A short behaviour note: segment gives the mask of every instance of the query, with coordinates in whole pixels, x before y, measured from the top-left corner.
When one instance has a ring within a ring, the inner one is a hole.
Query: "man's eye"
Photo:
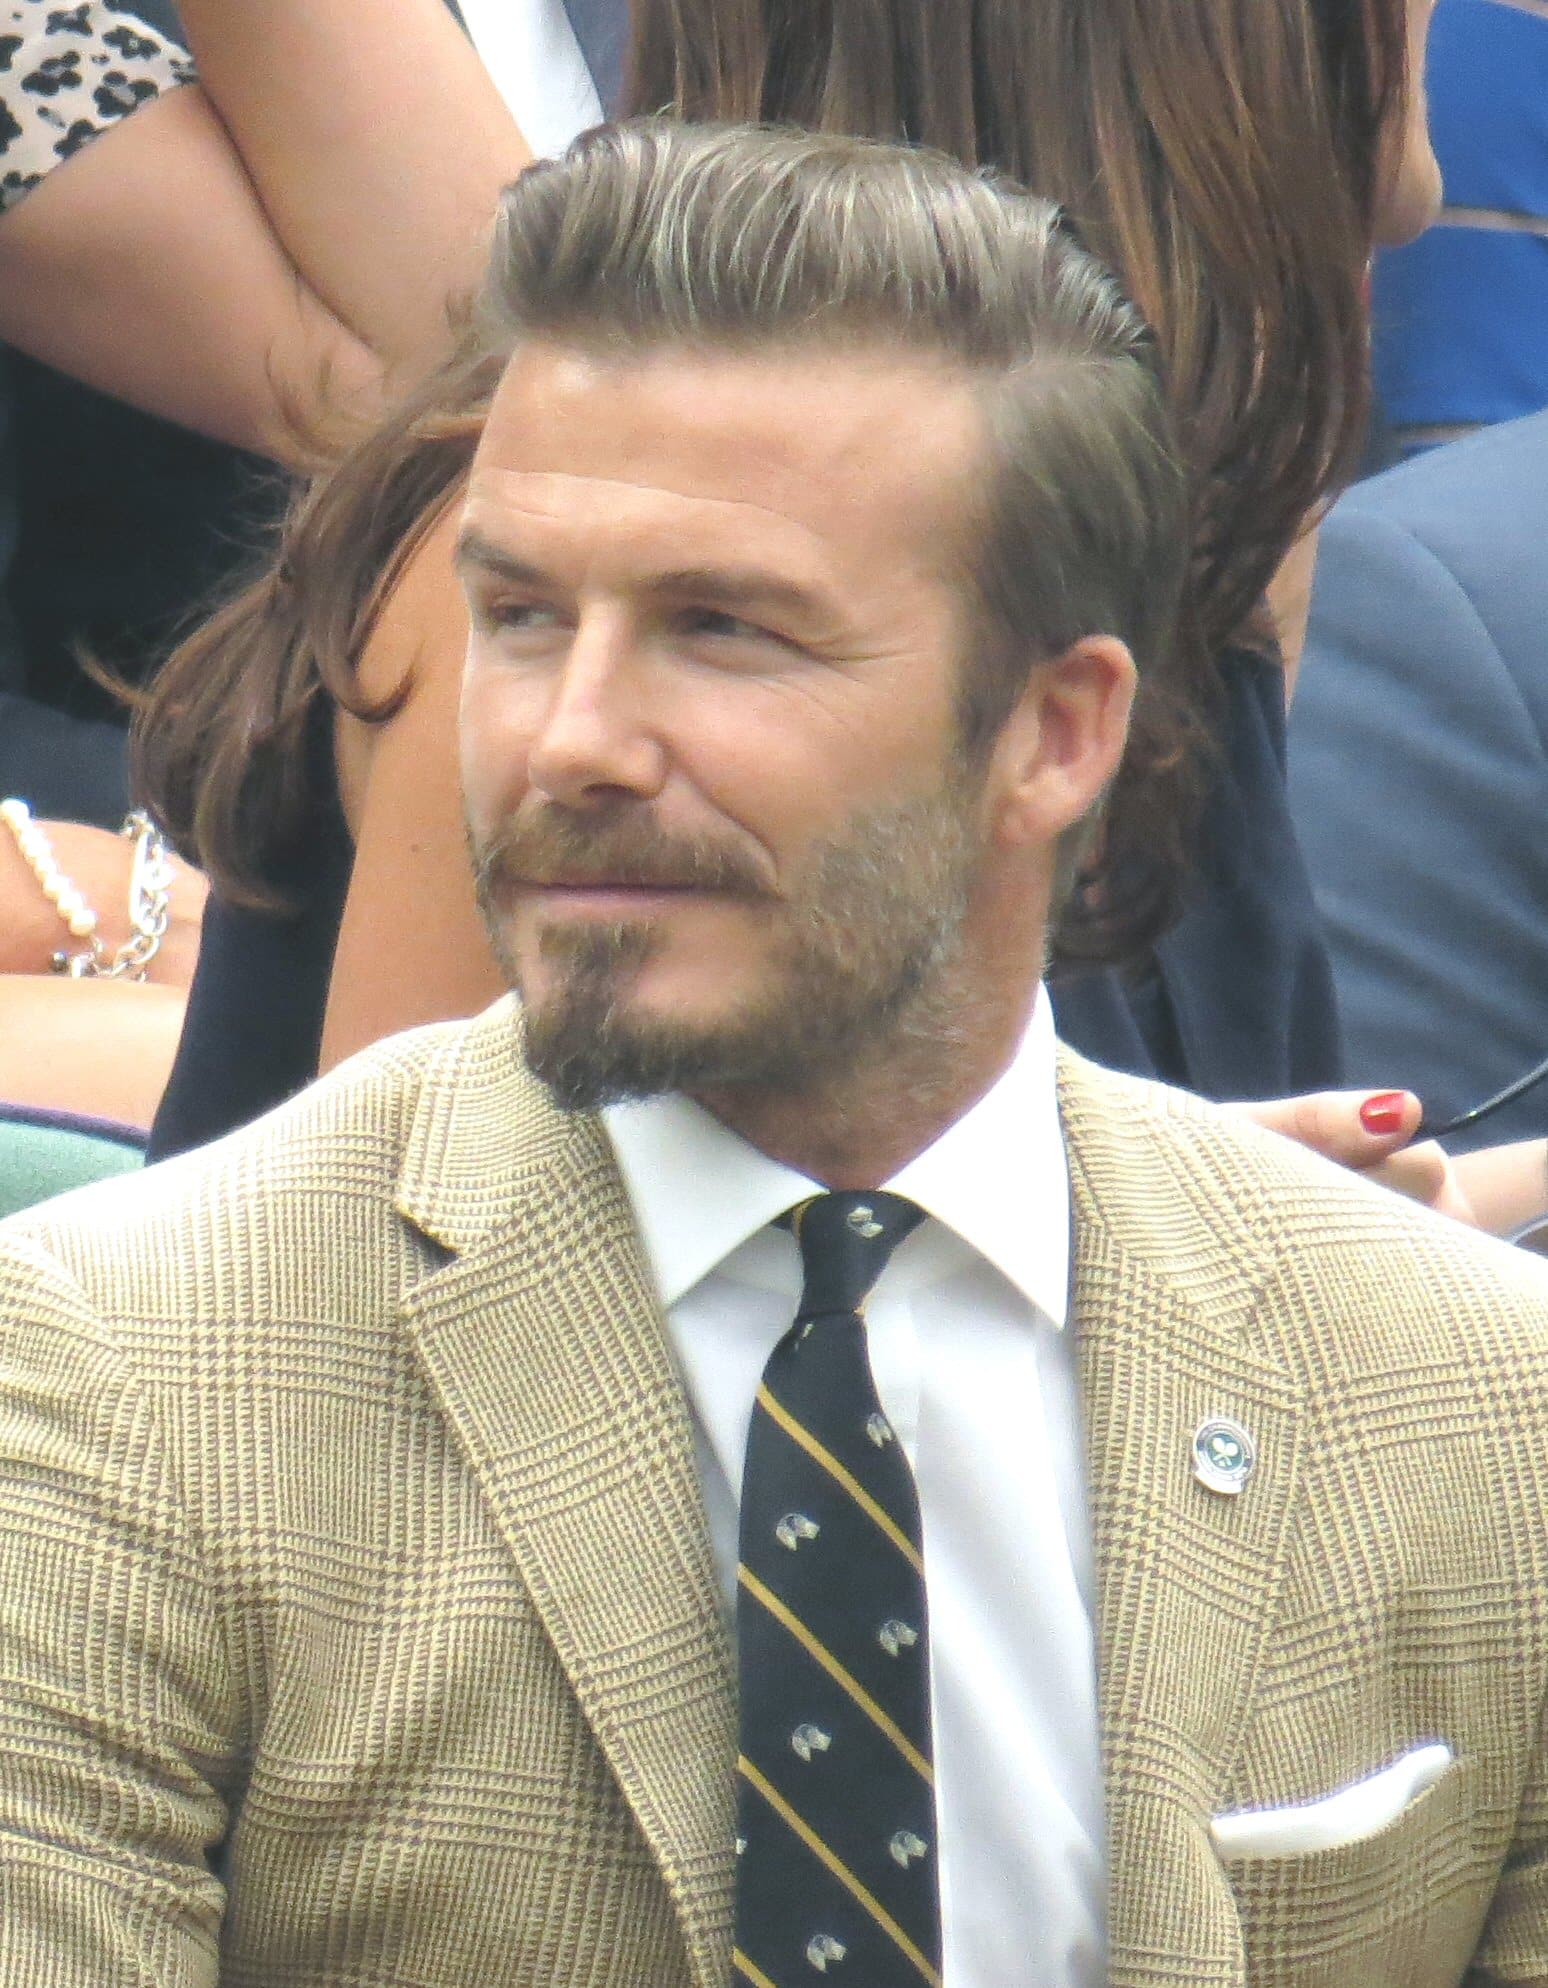
[[[770,630],[724,611],[706,610],[691,610],[684,619],[691,632],[714,639],[772,642],[782,640]]]
[[[552,628],[558,621],[558,613],[553,607],[543,603],[506,600],[485,603],[479,611],[481,618],[491,629],[521,631]]]

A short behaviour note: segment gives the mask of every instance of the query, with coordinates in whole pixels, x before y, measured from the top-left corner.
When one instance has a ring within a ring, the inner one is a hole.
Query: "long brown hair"
[[[370,722],[391,717],[412,687],[406,680],[387,700],[372,702],[361,692],[355,668],[399,577],[465,480],[503,364],[472,326],[462,329],[452,355],[352,447],[301,485],[259,575],[205,620],[175,649],[147,691],[128,693],[136,708],[131,737],[134,788],[182,850],[205,869],[214,888],[231,902],[274,911],[288,908],[289,896],[274,880],[274,868],[294,856],[313,812],[307,729],[323,696]]]
[[[1346,473],[1363,425],[1367,363],[1363,271],[1372,238],[1382,149],[1405,85],[1404,0],[785,0],[635,0],[630,106],[701,120],[772,121],[925,143],[1013,177],[1062,202],[1082,238],[1117,271],[1155,325],[1190,476],[1194,564],[1170,671],[1155,672],[1140,697],[1131,747],[1109,803],[1099,874],[1066,913],[1058,951],[1070,963],[1133,956],[1155,939],[1171,912],[1200,790],[1200,749],[1215,713],[1217,656],[1230,643],[1260,638],[1263,589],[1307,520]],[[139,784],[168,826],[229,896],[275,902],[265,868],[299,829],[306,796],[298,734],[322,690],[366,717],[389,713],[362,705],[353,670],[397,573],[463,477],[498,369],[472,334],[415,399],[300,499],[272,570],[179,650],[162,673],[136,727]]]

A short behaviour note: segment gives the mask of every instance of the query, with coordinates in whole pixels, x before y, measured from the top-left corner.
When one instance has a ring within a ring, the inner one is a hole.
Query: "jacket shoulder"
[[[1548,415],[1548,411],[1486,428],[1463,440],[1432,449],[1352,487],[1333,506],[1324,525],[1325,544],[1365,540],[1373,523],[1383,522],[1409,534],[1445,564],[1466,563],[1469,553],[1523,572],[1531,570],[1548,512]]]
[[[0,1222],[0,1276],[35,1275],[40,1265],[79,1283],[105,1313],[127,1310],[164,1316],[206,1308],[229,1266],[255,1267],[273,1248],[275,1227],[305,1207],[316,1211],[295,1234],[290,1247],[301,1253],[348,1231],[358,1244],[360,1225],[391,1220],[393,1190],[425,1088],[460,1060],[478,1024],[457,1021],[415,1029],[373,1045],[263,1117],[211,1144],[131,1173],[77,1189]]]
[[[1139,1275],[1162,1278],[1229,1328],[1300,1347],[1321,1362],[1331,1346],[1340,1364],[1451,1363],[1489,1348],[1528,1360],[1548,1388],[1548,1266],[1529,1254],[1427,1209],[1217,1105],[1156,1083],[1102,1069],[1061,1051],[1060,1085],[1076,1220]]]

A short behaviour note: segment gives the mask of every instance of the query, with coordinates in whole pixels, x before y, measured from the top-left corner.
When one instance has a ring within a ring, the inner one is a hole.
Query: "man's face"
[[[980,425],[968,387],[935,367],[880,351],[727,356],[675,350],[625,362],[538,346],[516,356],[498,393],[474,468],[461,547],[473,629],[462,701],[462,764],[470,838],[495,949],[526,1008],[528,1058],[565,1103],[587,1107],[613,1095],[747,1083],[797,1091],[908,1027],[929,1026],[930,996],[960,952],[987,843],[984,776],[966,765],[957,743],[957,697],[969,631],[954,559],[982,455]]]

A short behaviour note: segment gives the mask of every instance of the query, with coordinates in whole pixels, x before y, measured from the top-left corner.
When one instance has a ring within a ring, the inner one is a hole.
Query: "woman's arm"
[[[102,980],[74,980],[13,974],[0,976],[0,1099],[7,1103],[107,1118],[145,1130],[151,1123],[175,1055],[185,1007],[183,989],[148,983]]]
[[[530,156],[476,55],[440,0],[375,0],[363,9],[324,0],[193,0],[182,9],[217,88],[169,87],[164,45],[146,38],[164,93],[100,130],[0,217],[0,339],[147,411],[283,460],[306,460],[311,424],[339,407],[369,414],[380,396],[383,371],[412,370],[446,340],[448,299],[477,282],[499,188]]]
[[[0,219],[0,338],[97,388],[205,433],[285,460],[298,452],[298,439],[284,409],[314,410],[325,388],[356,399],[374,394],[380,369],[374,356],[305,286],[279,246],[252,184],[201,88],[186,85],[143,105],[58,166]]]
[[[201,76],[257,188],[275,233],[308,285],[391,369],[416,362],[446,338],[446,300],[472,288],[480,277],[499,191],[532,157],[476,52],[440,0],[180,0],[180,12]]]
[[[359,680],[367,697],[387,696],[411,670],[413,687],[401,711],[384,723],[369,726],[342,714],[338,721],[338,757],[345,811],[356,840],[356,856],[332,971],[320,1061],[323,1071],[382,1036],[422,1022],[475,1013],[503,990],[475,905],[464,833],[456,757],[457,709],[467,632],[467,613],[451,560],[460,503],[428,537],[404,570],[360,663]]]

